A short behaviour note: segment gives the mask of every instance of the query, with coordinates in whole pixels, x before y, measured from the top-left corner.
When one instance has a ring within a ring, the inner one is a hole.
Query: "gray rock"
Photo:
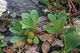
[[[8,12],[9,10],[11,14],[15,14],[13,13],[16,12],[16,15],[20,15],[20,14],[25,12],[29,13],[30,11],[34,9],[35,10],[37,10],[38,9],[34,3],[32,1],[28,0],[7,0],[8,4]]]
[[[7,0],[8,6],[7,5],[8,9],[6,10],[10,11],[11,16],[14,17],[15,17],[14,14],[15,12],[15,15],[19,16],[23,13],[25,12],[30,13],[30,11],[35,10],[37,10],[39,14],[40,15],[44,15],[44,12],[42,12],[42,9],[48,8],[46,6],[38,4],[39,2],[39,0]]]

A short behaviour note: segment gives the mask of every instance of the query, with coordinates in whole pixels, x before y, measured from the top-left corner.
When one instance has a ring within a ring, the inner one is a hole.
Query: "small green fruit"
[[[28,34],[28,38],[34,38],[34,33],[33,32],[29,32]]]
[[[33,40],[32,42],[32,39],[28,38],[27,41],[28,44],[32,44]]]

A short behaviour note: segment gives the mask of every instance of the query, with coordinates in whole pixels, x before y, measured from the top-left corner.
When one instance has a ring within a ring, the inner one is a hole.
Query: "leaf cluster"
[[[15,19],[12,21],[13,28],[12,26],[9,30],[13,33],[18,35],[11,38],[11,42],[17,42],[22,40],[29,36],[32,36],[27,34],[30,32],[34,32],[34,31],[36,28],[38,21],[39,23],[40,17],[39,19],[38,14],[36,10],[32,10],[30,14],[26,13],[22,13],[21,18],[22,16],[22,22],[19,21]],[[37,36],[36,35],[36,37],[37,37]]]
[[[65,48],[64,49],[67,53],[71,51],[73,49],[74,49],[80,45],[80,36],[76,36],[78,35],[78,33],[75,28],[76,27],[72,27],[68,29],[64,29],[63,31],[62,40],[64,40]]]
[[[53,34],[58,34],[62,32],[64,25],[66,22],[67,17],[66,13],[62,11],[63,12],[61,12],[58,14],[52,15],[54,14],[48,14],[48,17],[52,24],[53,25],[47,25],[46,28],[47,31]]]

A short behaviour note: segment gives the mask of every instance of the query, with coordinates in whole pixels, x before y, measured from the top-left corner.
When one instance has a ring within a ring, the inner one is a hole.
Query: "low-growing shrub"
[[[22,22],[19,21],[15,19],[12,21],[13,28],[12,26],[9,30],[13,33],[18,35],[11,38],[11,40],[12,44],[13,42],[17,42],[25,39],[26,37],[27,39],[27,43],[32,44],[32,43],[37,44],[39,43],[39,40],[37,36],[36,35],[38,34],[34,34],[34,30],[36,29],[37,25],[38,21],[39,23],[40,17],[39,19],[38,14],[36,10],[32,10],[30,14],[26,13],[22,13],[21,17],[22,15]]]

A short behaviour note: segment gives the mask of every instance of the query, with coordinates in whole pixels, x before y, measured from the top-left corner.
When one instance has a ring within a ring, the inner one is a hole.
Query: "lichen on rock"
[[[0,0],[0,18],[3,13],[4,12],[5,12],[7,8],[7,4],[6,0]]]

